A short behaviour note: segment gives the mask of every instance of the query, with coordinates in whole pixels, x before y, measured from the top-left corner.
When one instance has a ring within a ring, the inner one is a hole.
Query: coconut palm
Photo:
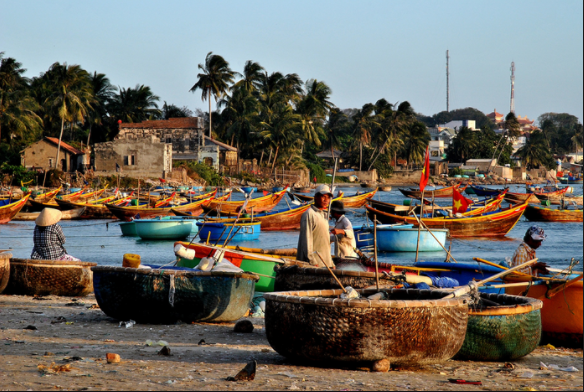
[[[467,127],[461,127],[455,138],[453,139],[452,143],[448,149],[448,156],[451,161],[463,161],[472,155],[478,146],[478,142],[474,132]]]
[[[518,150],[515,154],[515,156],[519,157],[524,165],[529,169],[542,165],[550,167],[553,167],[553,159],[546,142],[545,135],[540,131],[536,131],[531,134],[525,145]]]
[[[161,112],[158,108],[159,97],[153,93],[150,87],[142,85],[136,85],[135,88],[120,88],[119,93],[114,95],[108,106],[108,111],[115,119],[130,123],[143,121],[161,116]]]
[[[409,164],[417,163],[421,163],[424,159],[426,149],[429,144],[431,137],[424,123],[416,122],[409,128],[409,132],[404,134],[405,138],[404,149],[406,153],[406,157]]]
[[[239,73],[235,72],[230,69],[229,64],[224,58],[219,55],[214,55],[211,51],[206,55],[205,64],[199,64],[198,67],[202,72],[197,75],[198,80],[189,91],[194,92],[199,88],[202,93],[202,101],[209,100],[209,138],[212,134],[211,95],[215,97],[216,102],[228,91],[235,78]]]
[[[88,117],[89,129],[87,141],[87,145],[89,146],[91,138],[92,128],[94,125],[99,126],[103,125],[103,120],[107,115],[107,107],[117,90],[117,88],[111,84],[109,78],[107,78],[105,74],[94,72],[90,77],[90,81],[95,102],[95,104],[92,109],[87,113],[89,113]]]
[[[284,104],[280,104],[273,107],[273,114],[269,123],[265,122],[261,123],[262,130],[260,134],[271,148],[275,149],[275,154],[272,166],[272,171],[274,171],[280,150],[286,150],[291,145],[298,141],[296,131],[300,121],[300,116],[294,112],[291,106]]]
[[[354,140],[358,142],[360,154],[360,171],[362,170],[363,156],[363,145],[371,142],[373,129],[379,126],[379,117],[375,116],[375,105],[368,103],[363,106],[353,117],[354,124],[353,129]]]
[[[505,127],[508,132],[509,137],[515,138],[521,136],[521,127],[519,123],[515,114],[515,113],[511,112],[506,116],[505,121]]]
[[[244,88],[251,93],[255,93],[259,90],[261,86],[261,82],[265,71],[263,67],[259,63],[248,60],[244,67],[243,76],[241,80],[234,84],[234,88]]]
[[[307,141],[311,142],[318,147],[321,145],[320,136],[325,135],[324,128],[325,119],[333,105],[330,101],[331,90],[324,82],[311,79],[306,82],[305,87],[305,91],[301,99],[298,103],[296,111],[301,116],[301,128],[303,139],[302,144]]]
[[[59,136],[59,142],[57,150],[56,164],[59,165],[60,150],[63,134],[65,122],[69,122],[71,126],[75,122],[84,123],[84,121],[95,102],[89,74],[78,65],[69,65],[56,62],[49,69],[45,75],[48,88],[51,92],[46,101],[49,106],[55,110],[61,122],[61,128]]]

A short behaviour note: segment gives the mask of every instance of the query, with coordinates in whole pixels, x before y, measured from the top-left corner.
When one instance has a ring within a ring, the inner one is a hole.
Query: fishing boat
[[[436,189],[426,189],[424,193],[424,197],[429,199],[436,198],[441,198],[452,197],[454,188],[455,189],[462,193],[467,187],[460,188],[462,184],[457,184],[452,186]],[[400,192],[405,196],[410,198],[421,199],[422,195],[422,192],[416,189],[412,188],[408,189],[404,189],[400,188]]]
[[[529,205],[526,209],[524,214],[527,219],[531,221],[556,222],[584,222],[584,212],[582,208],[576,209],[561,209],[547,208],[543,206]]]
[[[286,266],[276,267],[276,277],[274,291],[325,290],[339,289],[339,284],[327,268],[308,267],[304,268],[296,265],[291,266]],[[369,288],[376,285],[376,273],[363,271],[341,270],[336,269],[332,272],[340,282],[343,287],[349,286],[355,289]],[[395,283],[388,279],[388,275],[380,274],[380,287],[387,288],[393,287]]]
[[[340,199],[343,203],[345,208],[360,208],[364,206],[367,202],[373,198],[378,191],[377,187],[376,189],[370,192],[362,194],[357,193],[356,195],[352,196],[344,196]]]
[[[85,207],[81,207],[73,210],[62,211],[61,220],[72,220],[81,219],[81,218],[85,211]],[[15,221],[35,221],[42,212],[34,212],[30,213],[20,212],[12,219]]]
[[[60,191],[61,191],[62,187],[59,187],[59,188],[43,193],[34,192],[30,195],[32,195],[31,200],[34,200],[43,203],[48,202],[55,198]]]
[[[448,229],[451,237],[498,237],[505,236],[516,224],[524,213],[528,203],[512,206],[508,208],[475,216],[451,217],[427,217],[421,218],[422,222],[430,229],[435,229],[439,228]],[[419,218],[413,217],[407,217],[386,213],[366,206],[369,216],[375,216],[382,224],[390,224],[401,223],[412,224],[417,227]]]
[[[302,216],[310,207],[310,203],[305,205],[290,207],[273,211],[256,214],[249,218],[240,218],[238,222],[244,222],[259,221],[261,224],[261,231],[281,231],[296,230],[300,229],[300,225]],[[206,221],[214,222],[231,223],[235,222],[236,218],[211,218]]]
[[[250,194],[254,192],[257,192],[257,188],[255,187],[241,187],[241,190],[247,194]]]
[[[45,296],[49,295],[78,297],[85,296],[93,292],[93,282],[91,268],[98,265],[95,263],[65,261],[37,260],[12,258],[10,261],[10,278],[5,293],[14,295]]]
[[[286,190],[283,191],[253,199],[245,201],[232,201],[212,200],[208,205],[204,205],[203,208],[204,212],[216,211],[223,216],[237,216],[247,201],[246,210],[249,214],[253,208],[253,214],[272,210],[280,201],[284,197]]]
[[[531,275],[516,275],[504,277],[505,282],[515,286],[505,288],[507,294],[525,296],[543,301],[543,307],[541,311],[543,337],[543,341],[555,343],[568,347],[582,347],[583,341],[583,286],[581,271],[579,274],[573,274],[561,277],[564,279],[541,280],[541,276],[537,281]]]
[[[563,196],[565,195],[557,196],[552,196],[536,194],[536,196],[540,201],[544,202],[549,201],[550,205],[562,205],[562,203],[566,204],[572,204],[583,206],[583,195],[569,196]]]
[[[553,191],[539,192],[520,193],[516,193],[508,192],[505,196],[505,200],[513,203],[520,202],[524,203],[525,202],[533,203],[537,203],[539,199],[538,200],[538,195],[544,195],[548,197],[557,197],[566,194],[569,188],[567,187]]]
[[[213,272],[192,271],[192,269],[171,267],[158,268],[154,266],[150,269],[100,266],[93,269],[95,296],[100,309],[108,316],[122,321],[134,320],[140,323],[155,324],[173,324],[180,320],[187,323],[198,322],[232,322],[244,317],[249,308],[254,292],[255,284],[260,277],[249,273]]]
[[[392,225],[377,225],[377,247],[380,252],[416,252],[417,248],[421,252],[430,252],[443,251],[448,234],[448,229],[436,229],[432,230],[432,235],[426,228],[419,231],[419,249],[418,246],[418,228],[414,228],[413,224],[394,224]],[[355,227],[354,231],[358,248],[370,247],[374,245],[374,231],[372,226],[362,226],[360,227]]]
[[[0,201],[0,224],[4,224],[10,222],[16,215],[20,213],[20,212],[27,203],[29,199],[30,195],[26,195],[25,197],[19,200],[13,202],[9,199]]]
[[[384,192],[390,192],[392,191],[392,187],[390,186],[383,186],[379,187],[380,190]]]
[[[498,362],[513,361],[532,353],[540,342],[542,330],[541,310],[544,302],[531,298],[506,295],[481,293],[479,303],[470,306],[466,336],[462,347],[454,358],[458,360],[485,361],[494,361]]]
[[[0,295],[4,291],[8,284],[10,275],[10,259],[12,258],[12,254],[4,252],[0,252]]]
[[[214,222],[206,221],[208,222],[197,222],[196,224],[199,229],[199,235],[202,241],[223,242],[228,240],[234,242],[258,240],[261,233],[261,222],[236,222],[232,223]]]
[[[120,228],[123,236],[130,237],[138,237],[138,232],[137,234],[136,226],[134,221],[129,221],[131,222],[120,222],[119,225]]]
[[[371,362],[386,359],[393,365],[422,365],[446,361],[454,356],[462,346],[466,332],[468,317],[468,297],[443,299],[449,292],[437,290],[405,290],[383,289],[388,300],[360,299],[340,299],[341,290],[290,291],[264,294],[266,301],[265,328],[268,341],[274,350],[288,359],[305,363],[333,364]],[[358,290],[363,297],[376,294],[378,290]]]
[[[256,291],[263,292],[269,292],[274,291],[275,277],[275,273],[274,266],[288,264],[297,264],[303,266],[310,266],[306,263],[300,262],[282,257],[273,257],[266,255],[261,255],[238,250],[197,243],[176,242],[174,246],[181,245],[188,249],[193,249],[195,252],[195,257],[191,260],[180,257],[177,266],[191,268],[195,268],[204,257],[211,257],[218,251],[225,251],[224,259],[245,271],[254,273],[260,276],[259,280],[256,284]]]
[[[111,203],[114,205],[119,205],[131,199],[132,195],[116,200],[117,195],[113,195],[100,199],[91,201],[77,202],[66,201],[57,199],[55,200],[62,211],[66,212],[67,210],[74,209],[84,208],[84,212],[80,217],[80,219],[109,219],[114,218],[114,215],[107,209],[106,204]]]
[[[414,214],[419,215],[421,209],[420,205],[399,205],[370,199],[368,203],[373,209],[395,215],[404,216],[408,216]],[[467,212],[461,214],[463,216],[473,216],[495,211],[499,209],[503,199],[500,195],[499,197],[492,199],[478,200],[469,205]],[[432,204],[424,204],[424,213],[426,214],[442,216],[448,216],[453,206],[443,206]]]
[[[507,193],[509,189],[510,188],[500,189],[492,189],[487,187],[475,185],[469,184],[471,185],[468,185],[465,191],[468,194],[474,194],[480,197],[481,196],[496,196],[502,193]],[[469,190],[473,190],[470,193]]]
[[[193,220],[176,217],[164,217],[167,218],[174,218],[172,219],[162,219],[159,217],[152,219],[137,219],[132,222],[135,224],[135,229],[137,236],[144,240],[181,240],[190,236],[193,229]]]
[[[90,201],[91,199],[96,200],[100,198],[102,194],[106,191],[105,187],[102,189],[91,192],[83,193],[77,198],[77,201]],[[63,197],[60,199],[64,200],[75,201],[74,199]]]
[[[290,192],[291,195],[295,198],[303,202],[309,203],[314,202],[314,196],[301,195],[299,194]],[[339,190],[335,199],[336,200],[342,200],[343,196],[344,196],[344,192]]]
[[[582,178],[564,177],[558,179],[563,184],[582,184],[584,183],[584,179]]]
[[[60,195],[60,194],[55,197],[55,199],[59,198],[63,200],[67,200],[74,201],[78,200],[81,196],[86,191],[88,187],[84,187],[81,189],[75,190],[71,190],[71,193],[67,194]]]

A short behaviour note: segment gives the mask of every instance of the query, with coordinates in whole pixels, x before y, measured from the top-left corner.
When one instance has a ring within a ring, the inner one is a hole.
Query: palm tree
[[[2,127],[3,125],[14,131],[22,137],[32,135],[35,131],[40,129],[42,122],[41,118],[33,111],[38,110],[38,105],[28,93],[29,81],[23,75],[26,70],[22,68],[22,64],[11,58],[3,58],[4,52],[0,52],[0,143],[2,136]]]
[[[461,127],[457,135],[453,140],[451,145],[448,150],[449,159],[452,161],[457,161],[460,159],[464,162],[466,158],[470,156],[476,149],[478,145],[474,132],[467,127]]]
[[[325,119],[333,105],[329,100],[332,90],[324,82],[311,79],[306,82],[305,87],[305,91],[302,98],[298,103],[296,111],[301,116],[303,139],[302,146],[306,140],[318,147],[321,145],[320,136],[325,134],[323,127]]]
[[[56,110],[58,116],[61,120],[61,127],[57,151],[56,162],[57,168],[59,164],[60,150],[65,121],[70,123],[77,122],[83,123],[88,113],[95,101],[94,98],[89,74],[78,65],[73,65],[61,64],[57,62],[50,67],[47,73],[47,80],[51,93],[47,99],[47,103]]]
[[[160,98],[153,93],[150,87],[142,85],[136,85],[135,88],[120,88],[119,93],[114,95],[110,102],[108,109],[112,116],[119,120],[130,123],[135,122],[141,122],[149,119],[156,118],[161,116],[161,112],[158,108],[158,102]]]
[[[169,104],[165,101],[162,108],[161,114],[161,118],[167,120],[171,118],[176,118],[191,117],[193,116],[193,112],[185,106],[181,108],[173,104]]]
[[[409,132],[405,134],[406,140],[404,148],[406,152],[408,163],[421,163],[424,159],[426,149],[429,144],[431,137],[424,123],[417,122],[409,128]]]
[[[238,88],[243,87],[251,93],[256,93],[260,89],[263,76],[265,70],[259,63],[248,60],[245,65],[242,79],[236,83],[235,83],[234,87]]]
[[[331,156],[335,157],[334,156],[334,148],[340,149],[341,145],[340,134],[347,125],[348,123],[348,119],[347,115],[337,108],[333,106],[329,113],[328,120],[326,125],[326,129],[328,146],[331,151]]]
[[[103,125],[103,119],[107,116],[107,112],[106,108],[114,96],[115,92],[117,88],[111,84],[109,78],[107,78],[105,74],[94,72],[90,77],[90,81],[95,102],[94,107],[89,112],[88,121],[89,125],[89,129],[87,141],[89,147],[93,124],[94,125]]]
[[[505,121],[505,128],[507,129],[509,137],[515,138],[521,136],[521,128],[516,116],[515,113],[511,112],[506,116]]]
[[[553,167],[553,159],[546,142],[545,135],[540,131],[536,131],[531,134],[526,144],[515,153],[515,156],[519,157],[524,165],[529,169],[543,165]]]
[[[198,89],[202,89],[202,101],[209,100],[209,137],[212,137],[212,123],[211,100],[211,95],[215,96],[215,101],[221,98],[229,89],[229,84],[232,84],[235,76],[240,74],[231,70],[227,61],[222,57],[218,55],[213,55],[211,51],[206,55],[205,64],[199,64],[198,67],[202,72],[197,75],[198,79],[197,83],[188,91],[194,92]]]
[[[373,104],[367,103],[353,117],[354,123],[353,133],[356,141],[359,141],[360,157],[360,171],[362,170],[363,156],[363,145],[371,143],[372,132],[375,127],[379,126],[379,118],[374,115],[375,107]]]
[[[291,106],[284,104],[279,104],[273,108],[273,115],[270,123],[262,122],[261,125],[263,129],[261,135],[270,147],[275,149],[275,154],[272,166],[272,171],[274,170],[278,157],[280,151],[286,149],[297,141],[297,136],[296,132],[298,125],[300,122],[300,116],[294,112]]]

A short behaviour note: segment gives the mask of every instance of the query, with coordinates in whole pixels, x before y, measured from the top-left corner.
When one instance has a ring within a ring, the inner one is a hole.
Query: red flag
[[[429,180],[430,172],[430,162],[429,145],[426,150],[424,166],[420,180],[420,191],[423,192]]]
[[[269,192],[264,190],[263,193],[264,196],[266,196],[270,193]]]
[[[453,214],[462,213],[466,212],[468,209],[468,205],[472,204],[472,200],[470,200],[464,197],[457,189],[453,189]]]
[[[161,178],[159,178],[160,182],[162,183],[166,183],[166,180]]]

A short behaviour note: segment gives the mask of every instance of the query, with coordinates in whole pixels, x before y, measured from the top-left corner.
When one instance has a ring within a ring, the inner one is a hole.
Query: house
[[[453,139],[455,138],[457,133],[455,129],[451,128],[443,127],[435,127],[428,130],[433,141],[443,141],[445,150],[451,144]]]
[[[429,146],[430,158],[434,160],[440,160],[444,158],[445,158],[445,151],[446,149],[445,144],[443,140],[432,140],[429,142]]]
[[[59,139],[51,137],[46,137],[21,151],[21,166],[28,168],[39,168],[44,170],[48,170],[57,168],[64,172],[84,171],[89,165],[90,155],[89,148],[84,152],[62,141],[60,145],[59,162],[58,166],[56,163]]]
[[[477,169],[479,172],[483,173],[487,173],[491,172],[496,165],[498,160],[494,159],[470,159],[466,161],[465,166],[473,167]]]
[[[450,128],[459,131],[462,127],[466,127],[474,131],[478,131],[480,130],[476,128],[476,121],[474,120],[458,120],[454,121],[451,121],[445,124],[439,125],[439,127],[446,128]]]

